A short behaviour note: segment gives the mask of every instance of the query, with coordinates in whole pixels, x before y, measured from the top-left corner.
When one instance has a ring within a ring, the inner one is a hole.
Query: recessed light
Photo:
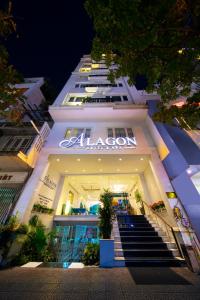
[[[189,174],[192,174],[192,170],[190,169],[189,168],[186,172]]]
[[[122,161],[122,158],[117,159],[120,161]]]
[[[101,161],[101,158],[98,158],[98,161]]]
[[[98,170],[101,172],[104,170],[100,169]]]
[[[121,170],[119,169],[115,170],[118,172]]]
[[[58,158],[55,160],[58,162],[61,160]]]
[[[83,169],[82,172],[85,172],[87,170]]]
[[[135,170],[136,171],[138,171],[137,167]]]
[[[75,159],[79,162],[80,162],[80,158]]]
[[[70,172],[67,170],[65,170],[65,172]]]
[[[145,159],[144,158],[140,158],[141,161]]]

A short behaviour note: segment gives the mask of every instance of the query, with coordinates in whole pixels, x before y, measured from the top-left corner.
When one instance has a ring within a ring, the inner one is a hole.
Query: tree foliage
[[[198,83],[200,79],[200,4],[199,0],[135,0],[86,0],[85,5],[87,11],[93,20],[94,26],[96,33],[93,43],[92,56],[97,61],[102,58],[102,53],[105,54],[105,60],[107,65],[111,67],[113,62],[119,66],[116,70],[111,70],[110,80],[113,80],[121,76],[128,76],[131,84],[135,84],[135,79],[137,75],[145,75],[148,81],[147,92],[157,90],[161,96],[163,103],[175,99],[180,95],[187,95],[190,90],[191,82]]]
[[[13,66],[9,64],[9,58],[8,53],[4,45],[5,39],[12,33],[16,30],[16,25],[13,17],[11,13],[11,1],[9,1],[7,9],[5,10],[0,9],[0,116],[14,121],[18,121],[21,115],[22,108],[20,102],[24,100],[19,89],[14,88],[14,84],[20,82],[22,79],[21,75],[15,70]]]
[[[160,111],[154,114],[153,119],[156,121],[173,125],[176,121],[181,128],[184,128],[188,130],[197,128],[197,126],[200,126],[200,92],[196,93],[192,96],[187,98],[187,102],[183,105],[180,107],[175,106],[177,105],[168,106],[170,107],[162,106],[160,107]]]

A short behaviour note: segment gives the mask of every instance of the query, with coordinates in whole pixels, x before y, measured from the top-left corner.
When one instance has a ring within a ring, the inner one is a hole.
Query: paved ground
[[[103,269],[95,268],[73,269],[58,269],[38,268],[34,269],[26,268],[14,268],[0,271],[0,299],[25,300],[39,299],[42,300],[54,299],[77,300],[87,299],[96,300],[135,300],[133,299],[142,300],[158,300],[162,299],[167,300],[200,300],[200,276],[195,275],[184,268],[123,268]]]

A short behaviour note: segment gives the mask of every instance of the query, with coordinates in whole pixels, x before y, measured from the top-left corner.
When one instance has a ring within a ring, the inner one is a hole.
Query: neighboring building
[[[180,193],[180,183],[174,184],[174,178],[169,173],[169,166],[167,161],[171,156],[174,149],[170,147],[166,140],[165,135],[151,119],[151,103],[160,99],[157,94],[148,94],[144,91],[137,90],[135,86],[129,86],[127,78],[120,78],[112,85],[107,79],[108,70],[103,60],[99,63],[92,62],[90,56],[85,55],[82,59],[53,104],[48,109],[55,122],[47,141],[40,153],[40,157],[33,172],[24,189],[15,208],[15,212],[19,212],[23,222],[28,222],[32,214],[33,206],[37,210],[40,206],[54,209],[53,216],[40,212],[40,219],[48,228],[52,228],[53,224],[60,229],[61,244],[66,246],[64,253],[65,261],[67,256],[68,225],[78,222],[85,224],[89,222],[97,222],[97,214],[100,194],[108,187],[113,193],[115,206],[121,205],[124,199],[131,207],[135,214],[140,214],[144,208],[147,215],[153,218],[153,213],[150,207],[156,203],[163,202],[165,209],[160,213],[167,224],[180,230],[183,242],[188,252],[191,247],[195,257],[199,249],[197,235],[200,239],[200,217],[200,202],[198,188],[196,188],[196,180],[190,179],[184,171],[184,192],[188,188],[193,198],[188,198],[188,203],[192,201],[190,206],[185,205],[185,196]],[[76,234],[76,238],[80,240],[85,236],[81,228]],[[174,166],[179,165],[180,152],[173,159]],[[142,196],[144,203],[137,201],[137,192]],[[167,231],[161,221],[157,226],[161,226],[163,231]],[[169,128],[168,135],[173,136]]]
[[[8,217],[12,212],[23,189],[26,182],[30,176],[35,165],[42,147],[50,131],[50,128],[48,124],[45,120],[51,121],[50,124],[52,123],[52,119],[46,113],[39,108],[45,100],[43,95],[40,89],[44,82],[43,78],[27,78],[24,83],[16,84],[15,88],[20,89],[25,97],[24,114],[22,117],[22,122],[16,126],[17,125],[10,122],[0,121],[0,224],[5,223]],[[43,117],[45,114],[47,118]]]
[[[15,84],[14,88],[21,90],[21,95],[24,96],[24,102],[23,107],[24,111],[22,116],[23,122],[28,122],[32,120],[36,122],[44,122],[42,121],[51,122],[52,124],[52,119],[50,115],[49,116],[48,107],[45,97],[42,91],[42,88],[45,83],[44,78],[42,77],[35,78],[25,78],[23,83]]]

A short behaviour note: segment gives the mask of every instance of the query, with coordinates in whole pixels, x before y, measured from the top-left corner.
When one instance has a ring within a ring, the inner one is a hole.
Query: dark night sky
[[[17,25],[17,29],[18,39],[15,34],[9,38],[7,45],[10,57],[10,61],[24,77],[38,77],[42,76],[49,78],[58,91],[60,90],[79,61],[82,55],[90,52],[93,34],[92,27],[92,22],[85,11],[83,6],[84,0],[60,0],[56,1],[46,0],[13,0],[13,13],[15,17]]]

